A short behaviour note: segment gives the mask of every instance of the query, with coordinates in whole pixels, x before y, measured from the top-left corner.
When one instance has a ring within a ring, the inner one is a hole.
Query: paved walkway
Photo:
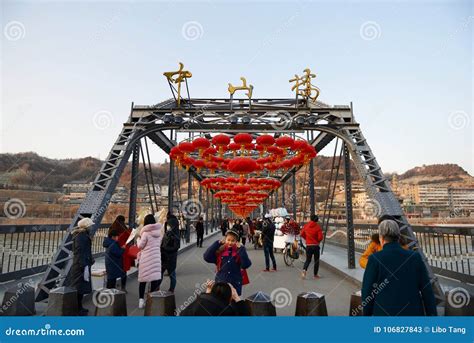
[[[349,314],[350,295],[360,288],[347,277],[342,277],[338,274],[324,267],[320,269],[321,278],[315,281],[310,277],[305,280],[300,279],[300,268],[302,268],[302,262],[296,261],[294,267],[288,267],[284,265],[282,253],[275,253],[278,267],[278,272],[261,272],[264,268],[264,260],[263,249],[256,250],[247,243],[249,256],[253,263],[249,271],[250,284],[243,287],[243,298],[247,297],[258,291],[263,291],[269,295],[273,293],[277,308],[277,316],[294,316],[297,295],[301,292],[312,291],[325,294],[329,315],[336,316],[345,316]],[[206,247],[222,236],[218,234],[205,240],[203,248],[193,248],[181,253],[178,258],[177,278],[178,282],[175,292],[176,304],[178,310],[186,302],[192,300],[192,296],[201,289],[206,280],[214,278],[215,266],[204,262],[202,255]],[[128,315],[137,316],[143,315],[144,309],[138,309],[138,283],[135,276],[128,281],[127,288],[128,292],[127,299]],[[95,307],[89,297],[86,306],[93,315]],[[167,290],[169,286],[169,277],[165,276],[161,289]]]

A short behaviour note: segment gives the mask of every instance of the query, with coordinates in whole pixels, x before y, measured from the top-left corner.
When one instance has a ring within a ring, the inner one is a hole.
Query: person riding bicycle
[[[293,257],[294,249],[295,251],[298,247],[298,241],[297,237],[299,236],[300,232],[300,228],[298,224],[290,217],[292,216],[287,216],[285,217],[285,221],[284,223],[280,229],[282,233],[286,236],[285,239],[285,243],[288,244],[288,243],[292,244],[291,248],[290,253]]]

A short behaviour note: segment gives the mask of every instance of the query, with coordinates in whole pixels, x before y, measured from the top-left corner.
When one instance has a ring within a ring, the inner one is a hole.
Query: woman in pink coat
[[[139,308],[143,308],[145,304],[144,298],[145,290],[147,282],[151,282],[150,292],[154,292],[158,289],[161,278],[161,252],[162,230],[162,224],[157,223],[153,215],[149,214],[144,219],[144,227],[141,229],[137,245],[140,250],[138,257],[139,264],[138,267],[139,295]]]

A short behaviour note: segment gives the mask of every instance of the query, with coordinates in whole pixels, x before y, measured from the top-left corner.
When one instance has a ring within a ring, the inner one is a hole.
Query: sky
[[[1,0],[1,81],[0,152],[5,153],[32,151],[50,158],[106,157],[129,114],[132,101],[138,105],[156,104],[172,96],[162,72],[176,70],[180,60],[194,75],[189,81],[191,97],[228,97],[227,83],[237,84],[242,75],[254,86],[254,97],[293,97],[289,79],[308,67],[317,74],[315,84],[322,90],[319,100],[332,105],[353,105],[355,117],[384,172],[403,172],[415,166],[438,163],[456,163],[474,176],[473,127],[473,34],[474,18],[472,1],[198,1],[9,1]],[[151,161],[162,162],[166,157],[155,145]],[[327,149],[320,154],[331,155],[333,150]]]

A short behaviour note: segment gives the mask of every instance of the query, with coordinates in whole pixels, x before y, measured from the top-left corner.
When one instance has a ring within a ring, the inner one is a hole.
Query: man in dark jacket
[[[197,222],[196,225],[197,244],[197,247],[202,247],[204,234],[204,229],[203,218],[201,217],[199,217]]]
[[[176,277],[177,257],[180,246],[180,241],[179,222],[176,216],[169,211],[167,215],[167,220],[165,223],[165,234],[162,241],[161,252],[162,274],[162,278],[159,282],[161,285],[165,271],[168,271],[170,278],[170,286],[169,291],[173,293],[177,282]]]
[[[82,300],[84,295],[92,292],[91,275],[91,267],[94,263],[94,261],[91,250],[92,241],[88,230],[95,224],[90,218],[83,218],[78,222],[78,226],[72,231],[73,241],[72,249],[73,253],[73,262],[70,273],[71,286],[77,290],[79,315],[86,316],[89,311],[82,306]]]
[[[397,222],[393,220],[384,220],[379,225],[379,237],[383,248],[369,257],[362,285],[362,294],[363,314],[368,316],[437,316],[435,297],[426,267],[419,252],[402,249],[399,243],[400,231]]]
[[[274,255],[273,250],[274,236],[276,227],[272,221],[270,215],[267,214],[262,224],[262,237],[266,268],[262,271],[266,272],[270,271],[270,258],[273,265],[272,271],[277,271],[276,261]]]
[[[230,284],[222,282],[215,282],[211,281],[205,294],[199,295],[196,300],[192,303],[179,314],[182,316],[249,316],[250,314],[248,307],[244,300],[241,300],[235,289]]]
[[[123,264],[122,257],[125,250],[124,248],[119,246],[118,239],[120,234],[119,234],[118,230],[114,229],[109,232],[109,237],[104,237],[103,246],[106,250],[105,255],[105,263],[107,278],[107,283],[106,285],[108,289],[116,288],[116,279],[121,277],[122,281],[122,290],[125,290],[125,286],[124,277],[126,274],[123,269]]]
[[[222,222],[220,227],[222,234],[222,236],[225,236],[227,231],[229,228],[229,222],[227,217],[225,218],[224,218]]]

